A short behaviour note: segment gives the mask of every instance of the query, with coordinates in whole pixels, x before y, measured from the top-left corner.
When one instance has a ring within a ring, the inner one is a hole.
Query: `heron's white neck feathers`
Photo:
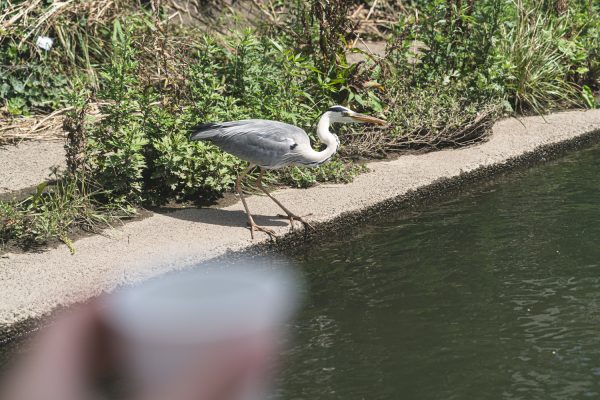
[[[318,165],[329,160],[337,151],[339,145],[339,141],[337,137],[329,131],[329,128],[331,123],[330,112],[325,112],[320,119],[317,128],[317,136],[322,143],[326,145],[325,149],[321,151],[316,151],[312,150],[311,154],[305,155],[316,165]]]

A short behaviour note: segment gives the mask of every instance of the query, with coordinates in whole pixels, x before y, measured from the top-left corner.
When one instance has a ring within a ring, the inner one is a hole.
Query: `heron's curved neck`
[[[315,163],[319,164],[324,162],[330,159],[337,151],[339,144],[339,142],[336,136],[330,132],[329,128],[331,123],[330,118],[329,112],[326,112],[320,119],[317,128],[317,135],[319,139],[322,143],[326,145],[325,149],[319,152],[315,151],[311,158]]]

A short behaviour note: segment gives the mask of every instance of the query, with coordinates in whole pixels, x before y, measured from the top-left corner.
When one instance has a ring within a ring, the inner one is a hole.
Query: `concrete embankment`
[[[245,225],[246,219],[240,202],[220,209],[184,209],[162,214],[155,213],[148,218],[130,223],[100,235],[83,238],[75,242],[76,254],[71,256],[65,246],[41,252],[22,254],[6,254],[0,258],[0,326],[8,326],[27,319],[43,316],[59,306],[71,304],[113,289],[117,286],[145,279],[222,255],[229,251],[245,250],[268,239],[259,232],[253,242]],[[353,183],[345,185],[322,185],[305,190],[287,189],[274,193],[280,201],[298,214],[313,213],[308,219],[318,224],[355,215],[407,198],[417,190],[440,189],[440,181],[466,185],[468,176],[488,176],[499,170],[542,160],[560,148],[572,148],[600,140],[600,110],[564,112],[547,116],[504,120],[497,123],[489,140],[479,145],[461,149],[402,156],[394,160],[370,163],[370,171],[358,177]],[[248,201],[257,223],[272,228],[280,237],[290,232],[286,221],[274,217],[280,210],[265,196],[251,196]]]

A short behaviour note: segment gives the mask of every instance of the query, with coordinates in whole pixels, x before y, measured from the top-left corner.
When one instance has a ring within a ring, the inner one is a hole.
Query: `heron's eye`
[[[347,117],[349,116],[349,112],[345,111],[341,113],[343,115],[341,116]]]

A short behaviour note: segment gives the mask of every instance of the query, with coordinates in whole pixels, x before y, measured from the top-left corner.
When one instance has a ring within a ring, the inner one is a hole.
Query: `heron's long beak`
[[[370,116],[362,114],[356,113],[349,116],[356,121],[370,123],[378,125],[385,125],[387,122],[384,120],[380,119]]]

